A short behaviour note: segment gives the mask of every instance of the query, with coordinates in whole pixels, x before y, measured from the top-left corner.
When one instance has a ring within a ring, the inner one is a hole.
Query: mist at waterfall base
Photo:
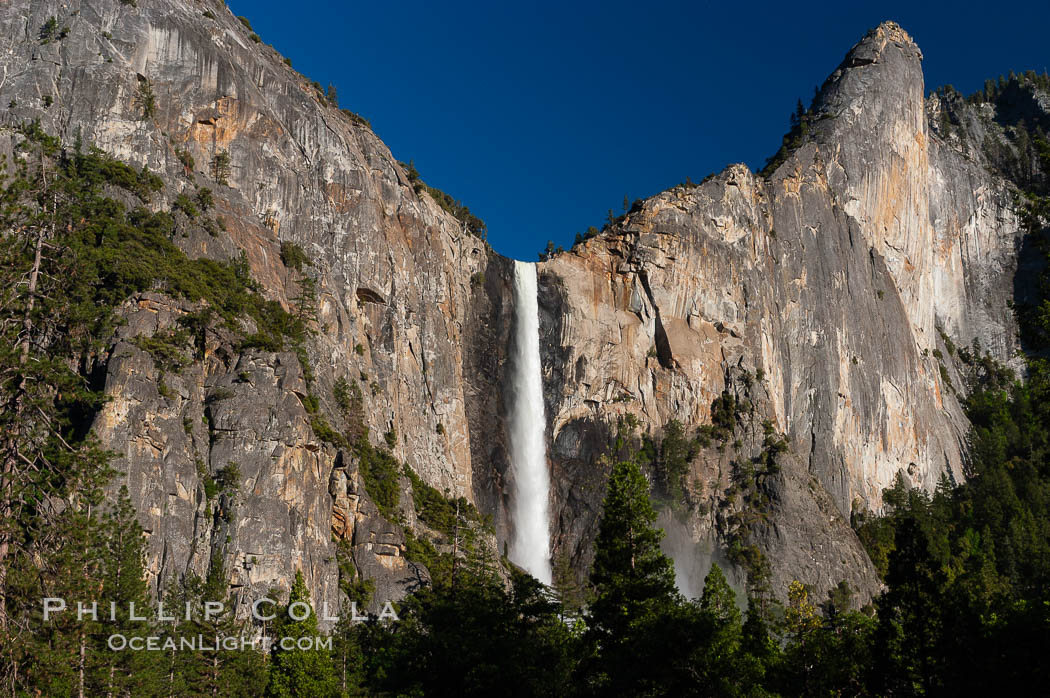
[[[510,455],[510,512],[513,531],[509,547],[509,559],[549,586],[552,581],[550,555],[549,512],[550,480],[546,455],[545,422],[540,355],[536,265],[517,261],[515,265],[515,292],[514,331],[510,360],[511,373],[509,399],[507,406]]]
[[[744,581],[735,568],[727,559],[713,538],[703,539],[698,543],[689,527],[677,518],[669,508],[661,508],[658,512],[656,526],[665,532],[660,547],[664,554],[671,558],[674,568],[676,588],[686,599],[696,599],[702,596],[706,578],[713,564],[717,563],[722,569],[728,582],[735,593],[738,606],[744,609],[747,605]]]

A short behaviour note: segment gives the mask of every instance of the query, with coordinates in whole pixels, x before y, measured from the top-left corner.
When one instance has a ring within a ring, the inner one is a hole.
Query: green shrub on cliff
[[[212,157],[211,166],[213,178],[217,183],[224,186],[228,185],[228,179],[231,173],[232,159],[227,150],[220,150]]]
[[[406,464],[404,471],[412,486],[413,503],[418,518],[431,528],[451,537],[459,516],[459,522],[483,522],[473,504],[464,498],[452,499],[425,482]]]
[[[282,241],[280,247],[280,255],[282,262],[285,266],[298,272],[302,272],[304,266],[313,266],[312,261],[302,247],[295,243],[290,241]]]
[[[374,447],[364,438],[355,445],[354,450],[359,460],[360,472],[367,492],[385,518],[392,520],[396,515],[396,510],[400,500],[400,477],[403,467],[388,450]]]
[[[458,200],[437,188],[429,186],[421,179],[418,171],[411,160],[408,164],[400,162],[401,167],[405,170],[409,180],[417,194],[425,192],[444,210],[459,220],[463,225],[465,230],[474,236],[484,239],[486,234],[487,228],[483,220],[472,213],[468,207]]]
[[[189,334],[187,330],[181,328],[176,330],[170,330],[159,332],[151,336],[140,336],[131,340],[134,344],[151,355],[156,366],[162,371],[178,373],[190,362],[186,352],[189,342]]]
[[[181,211],[192,220],[200,214],[193,200],[185,193],[179,193],[174,201],[171,209]]]
[[[59,30],[59,26],[57,18],[55,16],[51,16],[40,29],[38,35],[41,43],[44,44],[48,43],[53,39],[57,37]]]
[[[349,118],[355,124],[371,130],[372,128],[371,122],[366,118],[348,109],[342,108],[339,111]]]
[[[695,439],[686,439],[684,426],[677,420],[671,420],[665,428],[653,466],[659,485],[672,502],[680,503],[686,500],[686,487],[685,478],[690,464],[699,451],[699,442]]]
[[[147,79],[142,78],[139,82],[139,92],[137,97],[137,101],[142,111],[142,120],[151,120],[156,114],[156,101],[151,82]]]

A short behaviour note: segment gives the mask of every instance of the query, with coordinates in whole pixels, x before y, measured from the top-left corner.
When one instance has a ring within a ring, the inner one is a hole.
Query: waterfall
[[[510,492],[510,509],[513,532],[509,548],[509,558],[548,586],[552,581],[549,534],[549,498],[550,482],[546,454],[544,406],[540,355],[536,265],[517,261],[515,265],[515,335],[512,343],[510,392],[507,406],[511,463]]]

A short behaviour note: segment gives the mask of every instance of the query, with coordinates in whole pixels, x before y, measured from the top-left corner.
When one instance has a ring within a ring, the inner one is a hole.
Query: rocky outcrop
[[[378,581],[377,597],[397,596],[426,581],[426,571],[405,558],[404,529],[418,525],[409,502],[397,524],[384,520],[364,490],[353,456],[317,438],[304,400],[312,394],[337,430],[348,427],[333,399],[336,382],[344,378],[362,388],[365,421],[376,443],[390,433],[395,455],[439,491],[468,498],[493,519],[497,539],[508,538],[503,387],[513,305],[512,266],[414,184],[365,121],[330,104],[270,47],[256,41],[221,2],[158,0],[130,5],[114,0],[13,0],[0,7],[0,29],[11,43],[0,59],[0,120],[8,126],[32,119],[70,143],[78,139],[165,176],[164,202],[208,186],[226,229],[218,234],[180,216],[175,242],[192,257],[245,258],[267,296],[290,308],[302,294],[304,274],[317,283],[317,322],[304,356],[246,349],[214,327],[200,348],[185,346],[188,366],[164,374],[136,337],[157,337],[194,309],[155,293],[128,301],[125,325],[97,362],[111,399],[95,422],[149,531],[149,566],[159,585],[190,569],[201,573],[220,554],[246,594],[289,585],[301,568],[316,600],[338,599],[338,548],[349,545],[357,571]],[[946,335],[1011,359],[1017,332],[1007,311],[1020,234],[1009,185],[929,126],[919,50],[902,29],[888,22],[863,39],[822,87],[807,139],[767,179],[738,164],[701,185],[658,193],[598,236],[540,265],[541,338],[554,490],[554,545],[585,571],[605,489],[604,455],[618,418],[630,414],[653,435],[675,418],[691,429],[710,422],[712,402],[727,391],[752,407],[729,450],[704,449],[691,467],[700,506],[684,527],[713,554],[728,543],[730,518],[750,505],[729,502],[735,464],[762,453],[764,421],[790,441],[777,473],[764,482],[768,505],[746,533],[772,563],[775,587],[796,576],[825,590],[845,578],[867,594],[877,588],[874,573],[849,525],[851,512],[881,507],[881,491],[901,472],[912,484],[932,488],[943,473],[960,478],[967,422],[936,358]],[[281,262],[282,242],[300,245],[313,265],[297,271]],[[66,31],[45,41],[38,32],[52,15]],[[239,476],[236,490],[217,488],[233,462]]]
[[[371,580],[375,587],[369,605],[374,613],[384,600],[400,598],[405,592],[411,592],[429,583],[429,573],[422,565],[406,558],[405,536],[401,526],[392,523],[383,517],[363,486],[357,465],[348,454],[340,452],[336,458],[330,479],[329,492],[332,498],[332,533],[338,541],[343,541],[348,545],[358,577]],[[414,523],[414,512],[407,500],[403,505],[404,519],[408,525]]]
[[[500,313],[499,296],[508,294],[496,256],[426,194],[419,194],[384,144],[360,119],[325,102],[309,81],[286,65],[270,46],[252,41],[249,33],[221,2],[87,0],[75,3],[18,1],[0,8],[0,32],[11,40],[0,61],[0,98],[7,107],[0,118],[9,126],[38,118],[44,129],[71,144],[78,138],[138,167],[147,166],[168,181],[164,199],[208,186],[227,231],[215,237],[181,217],[175,242],[190,255],[232,259],[243,252],[266,295],[290,307],[300,293],[299,274],[281,263],[281,242],[298,243],[313,261],[306,273],[318,282],[316,334],[306,348],[322,410],[339,422],[331,391],[337,379],[345,377],[363,387],[367,425],[378,440],[387,431],[396,434],[395,455],[441,491],[474,499],[472,459],[486,452],[500,428],[490,381],[499,381],[499,350],[475,355],[476,341],[500,341],[500,329],[487,329],[478,312]],[[329,480],[336,454],[312,435],[301,401],[307,390],[295,355],[230,354],[210,357],[182,374],[164,379],[179,396],[173,401],[158,395],[158,377],[145,356],[118,342],[103,360],[113,401],[99,418],[99,430],[120,457],[118,465],[151,534],[148,563],[162,583],[188,569],[206,569],[209,556],[219,549],[245,584],[289,587],[296,568],[301,566],[315,599],[333,599],[337,584]],[[239,463],[245,492],[222,535],[206,531],[203,483],[229,461]],[[207,405],[218,441],[206,450],[200,404],[219,385],[235,397]],[[52,15],[57,18],[63,34],[45,42],[38,33]],[[215,158],[229,155],[228,172],[215,171]]]
[[[796,577],[825,588],[846,577],[870,593],[874,578],[847,523],[853,511],[881,508],[881,491],[901,472],[911,484],[931,489],[942,475],[961,479],[967,421],[938,364],[944,348],[938,329],[968,344],[975,337],[1001,361],[1013,358],[1017,331],[1008,308],[1020,232],[1009,185],[947,146],[927,127],[919,49],[898,26],[887,22],[859,42],[825,84],[810,115],[810,137],[765,180],[738,164],[696,188],[679,187],[653,197],[606,233],[543,265],[551,302],[547,332],[548,404],[555,470],[572,473],[586,433],[627,413],[656,428],[674,418],[688,425],[709,423],[712,402],[724,391],[739,392],[741,371],[756,382],[766,420],[790,438],[792,463],[783,468],[768,525],[753,536],[773,563],[775,588]],[[582,556],[597,500],[594,494],[584,503],[561,499],[561,541]],[[703,455],[694,466],[693,477],[716,484],[723,463]],[[713,504],[726,495],[724,484],[704,494]]]

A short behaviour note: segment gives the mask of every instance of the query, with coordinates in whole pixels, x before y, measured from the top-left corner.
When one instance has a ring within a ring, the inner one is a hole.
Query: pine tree
[[[936,578],[937,572],[930,568],[932,562],[930,532],[915,516],[906,516],[898,523],[895,537],[896,547],[890,557],[890,566],[886,580],[890,588],[877,602],[880,620],[876,641],[876,657],[880,666],[878,672],[887,683],[887,690],[917,690],[923,693],[935,690],[940,681],[938,662],[940,655],[936,647],[942,629],[944,601],[941,597],[942,589]]]
[[[587,587],[580,582],[572,566],[569,554],[567,550],[562,549],[556,554],[554,559],[552,587],[564,608],[571,613],[580,611],[587,602]]]
[[[203,663],[198,673],[201,679],[200,688],[204,694],[231,696],[258,696],[266,686],[266,676],[261,653],[251,648],[232,649],[224,648],[210,651],[200,658]],[[229,591],[229,580],[221,553],[215,550],[208,574],[201,588],[200,601],[222,604],[221,610],[205,618],[203,613],[196,623],[196,633],[212,641],[221,643],[224,638],[241,638],[250,635],[251,628],[236,619],[236,600]]]
[[[798,125],[803,136],[808,132],[809,124],[809,116],[803,105],[800,97],[797,101],[795,116],[795,120]]]
[[[549,240],[546,246],[543,251],[539,254],[539,261],[545,261],[550,259],[554,256],[555,252],[555,246],[553,242]]]
[[[994,101],[997,95],[997,90],[995,82],[990,79],[984,81],[983,92],[983,96],[985,101],[989,102]]]
[[[781,650],[771,634],[765,618],[765,602],[752,597],[748,601],[746,617],[742,629],[738,670],[741,676],[756,685],[761,685],[767,672],[776,665]]]
[[[657,516],[648,496],[649,485],[636,462],[632,460],[618,462],[613,468],[604,502],[601,523],[595,545],[595,557],[591,580],[597,596],[591,610],[591,620],[598,626],[613,631],[625,627],[631,613],[674,601],[676,596],[672,563],[658,547],[664,533],[654,526]]]
[[[137,617],[144,617],[149,604],[148,588],[144,568],[145,542],[142,529],[137,520],[126,486],[122,486],[114,507],[103,519],[101,530],[102,541],[100,558],[103,562],[101,599],[116,603],[117,620],[106,620],[106,633],[122,635],[126,638],[149,636],[153,630],[148,621],[130,619],[130,604],[134,604]],[[128,650],[106,652],[104,643],[99,649],[107,658],[98,682],[106,695],[149,695],[161,685],[161,676],[157,665],[147,652]]]
[[[310,604],[310,596],[301,571],[297,571],[288,603],[279,613],[273,631],[275,641],[272,652],[272,659],[266,695],[275,698],[307,697],[318,698],[336,695],[337,684],[329,651],[318,647],[316,643],[309,649],[287,648],[287,643],[307,638],[312,639],[320,637],[317,619]],[[303,615],[307,607],[309,611],[302,620],[294,619]]]
[[[654,526],[657,515],[649,499],[649,484],[634,458],[614,464],[612,469],[595,546],[595,557],[590,579],[595,595],[587,616],[588,632],[586,638],[595,654],[580,668],[589,691],[603,694],[612,689],[629,692],[650,690],[656,680],[654,673],[659,660],[646,654],[661,645],[660,627],[663,620],[675,614],[680,598],[675,588],[672,562],[661,552],[659,544],[664,532]]]
[[[701,683],[707,687],[713,695],[732,695],[732,687],[737,679],[740,647],[742,634],[740,614],[734,594],[718,564],[713,564],[705,580],[704,590],[699,603],[699,613],[693,622],[696,627],[690,658],[690,665]]]
[[[88,689],[92,664],[89,630],[64,614],[51,625],[38,623],[42,595],[86,600],[97,598],[100,585],[96,537],[98,522],[93,512],[102,498],[102,487],[111,475],[110,454],[102,450],[84,422],[84,415],[93,414],[102,399],[78,373],[69,357],[83,355],[112,319],[107,306],[99,307],[77,266],[84,263],[69,250],[76,245],[76,235],[113,213],[99,211],[91,182],[78,171],[86,163],[96,163],[102,158],[71,153],[57,162],[59,141],[46,135],[37,124],[23,126],[18,169],[0,190],[0,237],[0,373],[0,683],[13,691],[76,695]]]
[[[701,610],[719,625],[730,626],[739,626],[741,621],[735,595],[719,565],[714,563],[705,579],[705,584],[700,603]]]
[[[362,669],[364,656],[362,637],[364,630],[360,621],[354,622],[350,608],[344,608],[332,633],[333,647],[331,653],[337,690],[341,696],[360,696],[365,679]]]
[[[213,178],[218,183],[222,185],[228,185],[228,181],[231,171],[231,157],[228,151],[224,150],[217,152],[211,161]]]
[[[207,577],[202,580],[192,572],[169,585],[162,599],[166,615],[172,618],[163,625],[163,638],[173,640],[179,649],[162,653],[163,661],[157,661],[163,695],[195,695],[260,696],[267,685],[265,657],[259,650],[246,645],[241,650],[240,639],[257,637],[248,621],[239,621],[236,617],[235,599],[229,591],[229,582],[220,552],[215,550]],[[222,604],[221,611],[204,614],[207,601]],[[224,638],[237,638],[237,649],[228,648],[222,644]],[[180,646],[183,639],[195,642],[195,649]],[[185,617],[187,603],[190,609],[190,620]]]
[[[26,632],[19,636],[8,636],[7,647],[21,655],[16,661],[22,686],[45,695],[85,696],[95,694],[100,664],[96,639],[107,631],[99,621],[108,610],[101,597],[102,573],[97,520],[83,511],[71,510],[57,518],[56,524],[63,526],[59,540],[52,540],[48,557],[36,563],[26,556],[19,556],[12,575],[12,598],[18,602],[13,607],[14,617],[28,618]],[[41,596],[64,599],[68,605],[65,611],[53,613],[47,622],[35,622]],[[99,601],[95,618],[86,615],[78,619],[77,602],[90,609],[92,601]],[[26,605],[37,608],[22,608],[21,601],[28,597],[34,600]]]
[[[293,300],[295,304],[295,315],[298,320],[308,327],[309,323],[316,322],[317,318],[317,280],[310,276],[304,273],[298,281],[299,293]]]
[[[165,694],[169,696],[184,695],[190,693],[190,687],[195,685],[197,678],[197,669],[202,664],[192,651],[178,649],[181,639],[192,637],[195,629],[193,622],[185,619],[185,610],[188,604],[195,613],[199,611],[201,584],[199,577],[191,572],[179,579],[172,579],[159,599],[164,609],[164,614],[173,620],[161,622],[160,635],[163,641],[170,640],[175,643],[175,649],[165,650],[162,655],[163,660],[157,662],[163,674],[162,681]]]
[[[853,591],[849,584],[846,580],[841,580],[837,586],[828,592],[828,600],[822,605],[822,609],[825,615],[831,620],[844,615],[849,612],[853,602]]]

